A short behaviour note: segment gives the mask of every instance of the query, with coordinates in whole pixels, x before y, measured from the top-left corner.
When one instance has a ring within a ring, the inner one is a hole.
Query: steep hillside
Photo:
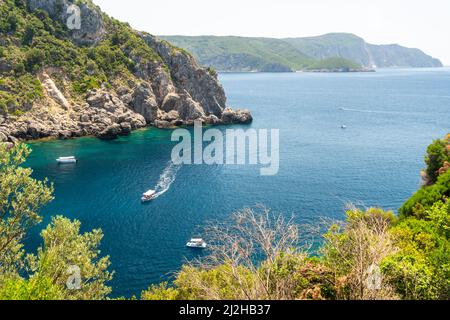
[[[279,39],[261,38],[227,37],[205,36],[194,37],[180,36],[161,36],[160,38],[171,42],[180,47],[185,49],[193,54],[200,63],[205,66],[212,66],[216,69],[222,71],[277,71],[282,72],[301,69],[310,63],[311,59],[297,50],[289,44]]]
[[[197,119],[210,124],[246,123],[252,121],[249,111],[234,111],[226,107],[226,97],[223,89],[217,80],[216,74],[199,66],[190,54],[149,34],[133,30],[129,25],[110,18],[90,1],[77,1],[77,7],[73,7],[72,0],[0,0],[0,140],[34,139],[46,137],[66,138],[87,135],[95,135],[107,139],[116,137],[120,134],[128,134],[131,130],[150,125],[165,128],[183,125],[190,125]]]
[[[301,38],[289,38],[284,40],[300,51],[316,59],[325,59],[333,57],[339,57],[354,61],[366,67],[371,67],[375,66],[379,68],[396,67],[442,67],[442,62],[427,55],[418,49],[412,49],[396,45],[375,45],[369,44],[363,39],[352,34],[340,33],[333,33],[317,37]]]
[[[307,38],[288,38],[283,40],[290,44],[298,50],[317,60],[328,59],[328,58],[337,57],[348,59],[364,66],[370,66],[370,57],[366,43],[363,39],[353,35],[347,34],[331,34],[322,36]]]
[[[390,45],[369,45],[369,50],[375,65],[382,68],[397,67],[443,67],[443,64],[437,59],[431,57],[418,49],[410,48],[406,48],[396,44]]]
[[[221,71],[287,71],[291,69],[292,71],[312,69],[314,64],[326,65],[329,61],[319,62],[333,57],[335,64],[339,61],[344,63],[329,71],[340,69],[346,69],[350,61],[359,65],[355,70],[364,71],[369,68],[377,67],[381,68],[388,67],[442,67],[442,63],[417,49],[411,49],[395,45],[384,45],[380,46],[368,44],[361,38],[351,34],[335,33],[317,37],[276,39],[266,38],[226,37],[200,36],[195,37],[177,36],[161,36],[161,38],[169,41],[174,44],[191,52],[202,65],[209,66]],[[338,60],[334,58],[343,58]]]

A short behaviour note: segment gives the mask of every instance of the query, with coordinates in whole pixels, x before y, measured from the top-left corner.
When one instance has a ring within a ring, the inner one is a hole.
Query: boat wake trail
[[[179,170],[181,166],[180,165],[176,165],[171,162],[170,161],[167,167],[166,167],[160,176],[159,180],[156,186],[155,187],[156,195],[155,193],[154,199],[155,199],[167,192],[174,181],[175,181],[177,173]]]
[[[345,108],[339,108],[339,110],[349,112],[369,113],[382,114],[398,114],[396,115],[409,114],[405,112],[393,111],[388,111],[370,110],[359,109]]]

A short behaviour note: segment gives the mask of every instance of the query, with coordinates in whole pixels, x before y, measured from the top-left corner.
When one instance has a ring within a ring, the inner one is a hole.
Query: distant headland
[[[322,36],[302,38],[286,38],[282,39],[249,37],[223,36],[159,36],[163,39],[192,53],[199,63],[204,66],[213,68],[218,71],[229,72],[293,72],[297,71],[328,72],[362,72],[373,71],[378,68],[410,68],[443,67],[441,61],[430,56],[418,49],[408,48],[396,44],[384,45],[374,45],[355,35],[346,33],[331,33]]]

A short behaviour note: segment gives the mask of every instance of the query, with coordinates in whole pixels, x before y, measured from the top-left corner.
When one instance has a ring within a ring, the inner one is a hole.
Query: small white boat
[[[346,125],[342,125],[341,128],[342,129],[347,129],[347,126]]]
[[[154,190],[150,190],[146,192],[145,192],[142,197],[142,199],[141,197],[142,202],[148,202],[154,199],[156,195],[156,191]]]
[[[55,160],[59,163],[62,164],[73,163],[77,163],[77,159],[73,156],[69,156],[71,157],[61,157]]]
[[[187,247],[192,248],[196,248],[203,249],[207,247],[207,244],[203,239],[199,238],[192,238],[186,245]]]

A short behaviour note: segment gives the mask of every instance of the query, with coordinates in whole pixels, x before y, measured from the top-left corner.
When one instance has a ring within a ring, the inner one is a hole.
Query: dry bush
[[[253,209],[247,208],[234,213],[229,223],[213,224],[206,229],[210,247],[210,254],[206,257],[185,266],[177,276],[175,283],[179,296],[184,299],[231,300],[284,300],[307,299],[348,299],[352,300],[391,299],[398,298],[388,281],[377,269],[385,258],[397,252],[393,238],[389,231],[395,218],[392,212],[385,212],[380,209],[370,209],[363,211],[353,208],[347,212],[347,221],[333,225],[325,235],[325,241],[321,249],[321,255],[315,258],[307,253],[307,249],[299,245],[305,240],[299,241],[299,226],[289,219],[280,214],[275,214],[263,207]],[[324,226],[319,223],[312,227],[301,229],[310,236],[322,231]],[[322,221],[329,225],[329,221]]]
[[[299,246],[298,226],[294,224],[292,219],[286,219],[282,214],[277,215],[262,206],[254,209],[246,208],[233,214],[230,223],[222,224],[213,224],[207,228],[207,233],[210,244],[210,254],[204,259],[193,264],[182,271],[182,276],[178,275],[177,286],[195,288],[196,292],[195,296],[207,299],[243,299],[262,300],[269,299],[274,300],[295,299],[298,294],[300,271],[307,261],[307,254],[300,251]]]
[[[325,236],[325,243],[322,249],[325,262],[329,269],[333,270],[338,299],[362,300],[382,300],[399,299],[387,278],[383,277],[379,268],[383,260],[397,251],[393,238],[389,230],[395,218],[393,212],[386,212],[380,209],[371,208],[363,211],[352,207],[347,213],[347,221],[343,223],[334,225]]]

